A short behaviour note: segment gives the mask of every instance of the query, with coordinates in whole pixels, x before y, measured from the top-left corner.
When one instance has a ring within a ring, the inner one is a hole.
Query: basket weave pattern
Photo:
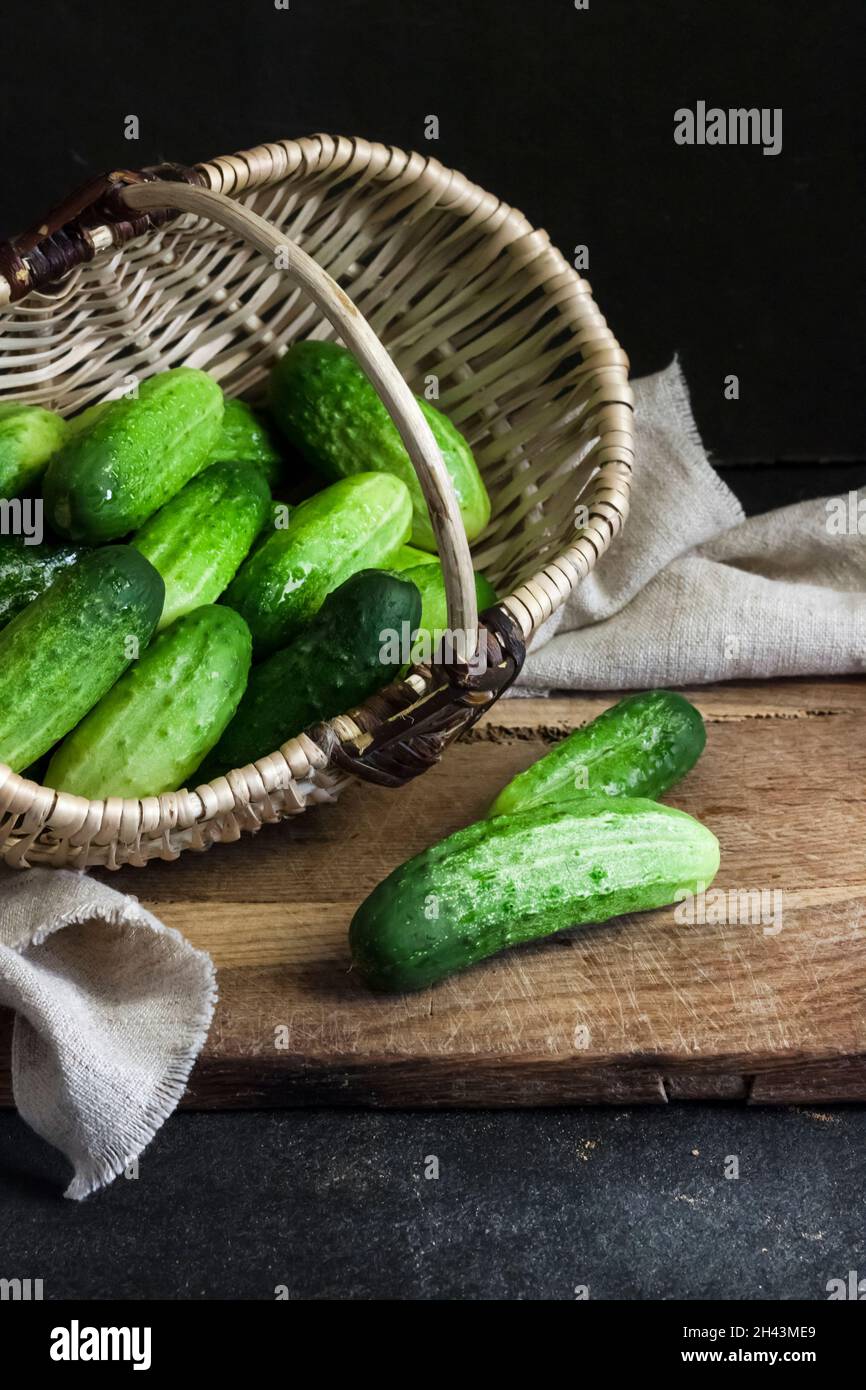
[[[195,168],[200,185],[239,200],[327,270],[368,322],[410,387],[421,394],[438,384],[437,405],[459,426],[472,447],[494,504],[490,525],[474,546],[472,560],[507,597],[500,606],[526,640],[557,609],[606,549],[626,519],[633,452],[633,412],[627,359],[592,299],[590,287],[523,215],[433,160],[356,139],[321,137],[270,144]],[[247,242],[215,222],[185,214],[126,244],[117,229],[92,227],[87,237],[95,256],[49,288],[36,289],[0,313],[0,398],[42,404],[71,414],[138,379],[180,364],[207,369],[230,396],[260,397],[273,362],[296,337],[332,338],[335,331],[305,294]],[[335,746],[363,747],[382,706],[371,705],[293,739],[271,755],[208,786],[145,799],[90,802],[35,785],[0,765],[0,854],[9,865],[137,865],[226,841],[315,803],[334,800],[347,779],[345,760],[334,757]],[[431,672],[421,667],[402,685],[402,704],[410,706],[430,690]]]

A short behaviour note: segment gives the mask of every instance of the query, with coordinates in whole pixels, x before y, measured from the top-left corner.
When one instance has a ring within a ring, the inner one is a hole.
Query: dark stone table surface
[[[584,1287],[592,1299],[826,1299],[827,1281],[866,1267],[862,1196],[866,1170],[866,1107],[747,1110],[736,1105],[681,1104],[655,1108],[490,1112],[287,1112],[180,1115],[169,1122],[140,1161],[138,1179],[123,1179],[82,1205],[58,1199],[66,1164],[11,1114],[0,1115],[0,1276],[43,1279],[45,1298],[275,1299],[277,1288],[293,1299],[573,1300]]]

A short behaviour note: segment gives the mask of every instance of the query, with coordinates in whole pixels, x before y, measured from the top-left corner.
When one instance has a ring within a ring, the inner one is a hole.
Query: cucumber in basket
[[[275,365],[270,380],[269,397],[272,413],[280,429],[311,465],[333,480],[373,468],[399,476],[409,487],[413,502],[413,542],[426,550],[437,548],[425,501],[415,471],[399,433],[378,394],[351,353],[337,344],[310,341],[295,343]],[[423,399],[416,398],[438,444],[455,489],[467,535],[471,541],[483,531],[490,518],[490,500],[468,443],[448,418]]]
[[[249,463],[222,462],[209,465],[146,522],[130,543],[149,559],[162,576],[167,590],[160,628],[165,628],[181,615],[207,603],[212,603],[225,589],[253,544],[270,511],[270,492],[262,470]]]
[[[270,486],[275,485],[282,468],[282,456],[267,425],[246,402],[236,399],[226,401],[220,436],[211,456],[211,463],[224,462],[245,462],[257,465],[262,471]]]
[[[695,765],[706,744],[706,731],[701,715],[690,702],[675,692],[660,690],[629,696],[565,739],[543,758],[518,775],[500,792],[487,814],[491,817],[529,810],[546,803],[564,805],[594,794],[657,798],[677,782]]]
[[[0,632],[0,760],[16,771],[28,766],[68,732],[96,704],[148,642],[162,613],[164,582],[150,563],[131,546],[112,546],[93,551],[62,572],[51,585]]]
[[[61,416],[40,407],[13,403],[1,403],[0,408],[0,498],[12,498],[30,488],[41,476],[49,460],[64,444],[68,431],[66,423]]]
[[[475,823],[409,861],[380,883],[355,914],[350,929],[351,958],[366,982],[375,989],[395,992],[423,988],[500,950],[575,926],[670,904],[683,892],[698,892],[713,880],[719,865],[719,845],[713,833],[685,813],[646,799],[597,797],[564,808],[542,807],[534,812]]]
[[[287,530],[276,530],[250,554],[226,592],[222,601],[239,611],[250,627],[257,657],[285,645],[318,610],[328,594],[359,569],[381,567],[408,540],[412,509],[410,494],[403,481],[387,474],[363,473],[332,485],[296,507]]]
[[[401,547],[388,562],[388,569],[395,573],[399,573],[422,564],[438,565],[440,563],[437,555],[408,544]]]
[[[417,588],[405,578],[372,569],[356,573],[327,597],[317,615],[289,647],[275,653],[252,670],[247,689],[231,723],[199,771],[198,781],[209,781],[237,767],[243,767],[272,752],[313,723],[348,711],[395,677],[403,663],[389,664],[385,647],[389,633],[413,632],[420,620],[421,602]]]
[[[442,639],[435,636],[449,631],[444,573],[440,562],[433,556],[433,564],[425,563],[402,570],[402,577],[412,582],[418,587],[422,602],[422,611],[415,650],[415,659],[426,662],[436,658],[438,645]],[[475,576],[475,587],[479,613],[497,602],[497,595],[485,576],[476,571]]]
[[[93,422],[73,431],[66,446],[52,458],[45,473],[43,493],[48,515],[56,532],[66,537],[96,543],[115,539],[137,528],[207,464],[219,437],[224,408],[221,387],[205,373],[191,368],[177,368],[158,374],[141,384],[137,397],[112,400],[94,414]]]
[[[93,403],[83,409],[75,415],[67,418],[67,424],[70,438],[90,428],[107,409],[112,403],[111,399]]]
[[[85,552],[81,547],[47,542],[30,545],[17,536],[0,537],[0,629],[52,584],[59,574],[77,561]]]
[[[251,639],[245,623],[233,610],[207,604],[183,616],[164,630],[55,751],[44,778],[48,786],[95,800],[113,795],[135,798],[156,795],[179,788],[222,734],[243,693],[251,661]]]

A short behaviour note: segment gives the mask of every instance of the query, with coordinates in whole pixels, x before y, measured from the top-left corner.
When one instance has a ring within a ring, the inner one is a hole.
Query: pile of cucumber
[[[350,926],[350,946],[354,965],[371,988],[391,993],[422,989],[500,951],[581,924],[602,922],[622,914],[665,906],[707,889],[719,868],[719,844],[712,832],[691,816],[655,801],[692,768],[706,745],[705,727],[697,709],[675,692],[659,691],[628,697],[565,740],[499,792],[485,819],[461,830],[394,870],[361,905]]]
[[[0,499],[5,523],[19,498],[41,507],[51,538],[0,534],[0,761],[61,791],[95,799],[152,796],[215,778],[257,761],[311,724],[351,709],[400,672],[407,653],[387,635],[414,634],[428,653],[447,626],[444,578],[420,487],[396,428],[353,356],[335,344],[307,342],[292,346],[271,372],[267,419],[239,400],[226,402],[218,384],[203,371],[180,367],[152,377],[133,395],[92,405],[71,421],[28,405],[0,405]],[[705,826],[656,800],[695,763],[706,736],[699,713],[677,694],[657,692],[627,699],[566,740],[501,791],[487,816],[395,870],[358,909],[349,932],[353,961],[371,988],[397,991],[422,988],[504,948],[569,927],[666,904],[709,885],[719,867],[719,843]],[[470,541],[487,526],[491,506],[468,443],[444,414],[419,401],[446,461]],[[298,482],[298,455],[327,485],[291,509],[283,498]],[[497,599],[486,578],[475,580],[481,611]]]
[[[70,421],[34,405],[0,405],[0,489],[4,522],[15,515],[10,498],[40,507],[48,537],[0,533],[0,761],[58,790],[95,799],[157,795],[222,775],[267,755],[310,724],[358,705],[403,667],[384,635],[447,629],[444,580],[419,484],[396,428],[355,359],[335,343],[297,343],[277,362],[270,377],[267,415],[238,400],[226,401],[216,380],[196,368],[175,368],[148,379],[131,395],[94,404]],[[449,468],[470,541],[486,526],[491,506],[468,443],[444,415],[420,401]],[[326,485],[293,508],[283,501],[306,473],[305,462]],[[482,608],[496,600],[489,583],[477,577]]]

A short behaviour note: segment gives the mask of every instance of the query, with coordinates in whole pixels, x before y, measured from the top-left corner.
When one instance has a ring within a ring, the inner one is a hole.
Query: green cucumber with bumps
[[[216,600],[226,588],[249,551],[270,512],[270,492],[262,471],[248,463],[223,462],[210,465],[147,521],[131,542],[157,569],[165,581],[166,595],[160,629],[168,626],[185,613]]]
[[[713,833],[685,813],[646,799],[597,797],[564,809],[547,806],[534,812],[475,823],[410,860],[382,882],[359,908],[349,928],[352,961],[367,984],[378,991],[399,992],[422,989],[506,948],[545,937],[576,925],[599,923],[622,914],[661,907],[703,890],[713,880],[719,865],[719,845]]]
[[[162,632],[55,751],[44,777],[48,787],[97,800],[113,796],[140,798],[179,789],[226,728],[243,693],[251,661],[251,639],[245,623],[232,609],[206,604],[181,617]]]
[[[69,432],[67,424],[61,416],[40,407],[14,403],[1,403],[0,408],[0,498],[10,499],[17,496],[33,486],[42,475],[50,459],[65,443]]]
[[[62,537],[97,544],[119,538],[137,529],[207,464],[219,437],[224,409],[223,394],[215,381],[201,370],[179,367],[159,374],[142,383],[136,396],[109,401],[88,423],[73,431],[65,447],[52,457],[44,475],[43,496],[52,526]]]
[[[397,676],[401,664],[388,661],[387,634],[412,633],[420,620],[421,602],[417,587],[403,578],[373,569],[356,573],[327,597],[317,615],[289,647],[275,653],[252,670],[246,692],[230,725],[200,770],[199,781],[208,781],[266,756],[313,723],[347,712]]]
[[[706,732],[700,712],[677,692],[659,690],[626,697],[587,725],[575,731],[537,762],[515,777],[499,794],[488,812],[489,817],[528,811],[545,804],[566,805],[595,794],[652,798],[662,795],[692,768],[705,748]]]
[[[240,612],[249,625],[257,658],[284,646],[319,609],[327,595],[358,570],[385,566],[390,557],[406,542],[411,525],[411,499],[404,482],[388,474],[364,473],[338,482],[299,505],[292,513],[287,529],[276,529],[258,546],[241,567],[222,599]]]
[[[81,558],[85,551],[79,546],[46,542],[30,545],[17,536],[0,537],[0,629],[9,622],[31,602],[51,586],[58,576]]]
[[[68,733],[113,685],[148,642],[160,617],[164,596],[164,582],[150,563],[131,546],[113,546],[94,550],[63,571],[48,588],[0,631],[0,760],[16,771],[28,766]]]
[[[373,469],[395,474],[408,485],[413,501],[413,544],[430,551],[437,548],[424,497],[413,466],[398,431],[380,397],[352,354],[335,343],[308,341],[295,343],[273,368],[269,386],[269,401],[273,418],[291,444],[299,450],[309,464],[333,480]],[[490,517],[490,500],[469,445],[451,421],[422,398],[416,398],[439,447],[455,491],[468,539],[473,540],[485,529]]]
[[[247,402],[237,399],[226,400],[220,436],[212,453],[210,462],[244,462],[253,464],[260,468],[270,486],[274,486],[282,470],[282,454],[268,426]]]

